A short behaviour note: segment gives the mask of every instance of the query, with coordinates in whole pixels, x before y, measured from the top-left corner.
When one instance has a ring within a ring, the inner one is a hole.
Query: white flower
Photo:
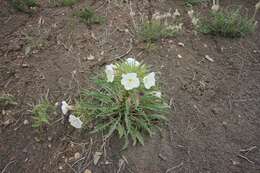
[[[192,19],[192,24],[196,26],[198,24],[199,20],[198,18],[194,17]]]
[[[161,98],[162,93],[159,91],[154,91],[152,92],[151,93],[151,94],[159,98]]]
[[[132,58],[128,58],[126,61],[128,65],[133,66],[139,66],[140,64],[138,61]]]
[[[138,88],[140,86],[140,82],[138,78],[136,73],[129,73],[125,74],[122,74],[121,84],[123,85],[126,90],[130,90],[136,88]]]
[[[213,5],[211,9],[213,9],[211,10],[215,12],[219,10],[220,6],[218,5]]]
[[[72,126],[76,128],[81,128],[83,123],[79,118],[71,114],[69,117],[69,121]]]
[[[67,101],[62,101],[61,104],[61,110],[64,115],[66,115],[70,109],[71,110],[72,110],[72,106],[69,105],[65,102]]]
[[[195,11],[191,10],[187,12],[189,13],[188,14],[190,18],[193,18],[194,12]]]
[[[178,10],[177,8],[173,14],[174,17],[179,17],[181,15],[179,11]]]
[[[153,72],[149,74],[143,78],[143,82],[146,89],[149,89],[153,86],[155,86],[155,73]]]
[[[115,69],[115,65],[111,64],[110,65],[106,65],[105,70],[105,71],[107,78],[107,82],[113,82],[114,80],[115,72],[114,67]]]

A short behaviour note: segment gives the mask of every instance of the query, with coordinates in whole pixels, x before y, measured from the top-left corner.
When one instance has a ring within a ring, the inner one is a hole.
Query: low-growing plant
[[[34,122],[33,123],[32,127],[37,128],[41,128],[45,125],[49,124],[49,115],[54,111],[54,107],[48,100],[44,100],[42,101],[38,104],[35,106],[34,107],[32,111],[33,115]]]
[[[140,27],[139,31],[138,32],[138,37],[143,41],[149,42],[153,42],[158,40],[162,38],[164,38],[176,36],[177,32],[181,29],[178,28],[181,26],[177,25],[168,25],[168,26],[156,20],[151,20],[153,21],[148,21],[143,23]]]
[[[11,105],[16,105],[17,104],[16,101],[15,97],[11,95],[7,94],[4,94],[0,96],[0,107],[5,107]]]
[[[157,127],[158,129],[161,122],[167,121],[166,115],[169,113],[169,107],[162,96],[155,78],[155,72],[150,72],[150,68],[144,64],[139,62],[132,58],[128,58],[127,61],[116,64],[107,65],[104,74],[98,76],[95,80],[98,89],[90,91],[86,90],[82,91],[80,99],[77,102],[75,108],[75,114],[85,120],[85,122],[94,121],[96,125],[92,133],[102,131],[106,132],[106,138],[117,132],[119,137],[125,139],[125,143],[123,148],[127,148],[129,141],[129,136],[132,140],[134,145],[138,142],[144,145],[144,140],[143,135],[146,134],[152,135]]]
[[[185,5],[190,6],[192,6],[204,3],[211,1],[209,0],[185,0]]]
[[[38,4],[37,0],[11,0],[11,3],[13,7],[19,11],[27,13],[32,13],[33,10],[31,9],[38,6]]]
[[[143,22],[137,27],[137,37],[142,41],[148,42],[150,43],[161,39],[162,38],[166,38],[176,36],[177,33],[182,30],[182,23],[178,23],[177,21],[180,15],[181,15],[178,10],[177,8],[174,13],[166,12],[168,13],[159,14],[161,13],[157,12],[153,14],[151,19]]]
[[[62,0],[61,5],[64,6],[72,6],[78,2],[80,0]]]
[[[84,9],[80,11],[75,13],[75,16],[78,16],[81,20],[83,22],[88,25],[95,24],[100,24],[104,22],[105,20],[106,19],[102,16],[98,16],[95,11],[89,8],[84,8]]]
[[[223,10],[213,11],[210,12],[210,16],[208,17],[201,18],[198,26],[198,30],[203,33],[206,34],[219,35],[221,36],[234,38],[235,37],[241,37],[253,32],[254,32],[255,28],[255,19],[246,15],[242,14],[240,9],[221,9]]]

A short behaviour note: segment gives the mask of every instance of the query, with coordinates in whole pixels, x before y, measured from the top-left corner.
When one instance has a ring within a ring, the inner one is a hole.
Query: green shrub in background
[[[235,37],[242,37],[246,35],[255,31],[255,21],[253,18],[246,15],[241,14],[241,10],[239,9],[226,9],[224,10],[214,11],[210,12],[210,16],[208,17],[201,18],[198,27],[199,31],[205,34],[217,35],[234,38]]]
[[[19,11],[27,13],[32,13],[33,11],[32,7],[33,8],[38,6],[38,4],[37,0],[11,0],[11,3],[13,7]]]
[[[84,8],[84,9],[80,11],[75,13],[75,16],[79,17],[81,20],[83,22],[88,25],[95,24],[100,24],[104,22],[105,20],[106,19],[102,16],[98,16],[95,12],[95,11],[89,8]]]

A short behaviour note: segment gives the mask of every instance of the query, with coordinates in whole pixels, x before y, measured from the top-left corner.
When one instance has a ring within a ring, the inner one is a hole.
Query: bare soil
[[[73,7],[53,7],[47,1],[41,1],[40,7],[31,16],[14,10],[7,1],[1,0],[0,5],[0,82],[1,94],[11,94],[17,99],[18,105],[0,107],[0,167],[1,173],[54,173],[58,172],[71,173],[80,173],[88,169],[95,173],[192,173],[260,173],[260,36],[259,26],[255,33],[244,38],[232,39],[195,34],[187,14],[188,9],[182,0],[163,0],[154,2],[153,9],[163,12],[178,8],[181,13],[185,30],[175,38],[163,39],[155,44],[154,49],[147,50],[144,43],[138,42],[134,36],[134,23],[130,15],[130,5],[121,1],[112,0],[111,2],[94,0],[86,1],[82,0]],[[53,103],[63,100],[68,100],[73,104],[81,89],[93,87],[89,78],[99,71],[106,64],[128,56],[134,56],[139,60],[151,65],[154,70],[159,72],[165,94],[171,103],[172,111],[168,125],[162,128],[161,132],[151,138],[145,138],[145,146],[129,147],[126,151],[121,151],[121,142],[115,137],[103,143],[101,134],[90,136],[88,130],[80,132],[64,125],[62,121],[58,121],[62,116],[58,113],[52,116],[50,125],[40,132],[30,126],[33,122],[31,111],[33,105],[37,104],[42,97],[48,97]],[[73,13],[87,6],[96,10],[99,15],[106,16],[106,22],[101,25],[87,26],[74,17]],[[221,6],[240,5],[252,14],[257,0],[226,0]],[[148,5],[146,1],[135,0],[130,3],[136,19],[140,17],[140,13],[147,14]],[[96,166],[93,162],[93,155],[100,150],[103,154]],[[206,4],[194,8],[202,12],[210,8]],[[93,55],[95,60],[88,60],[89,55]],[[212,62],[205,58],[206,54],[214,61]],[[179,41],[184,43],[184,47],[178,46]],[[81,156],[75,158],[77,151]],[[27,119],[30,124],[24,123]],[[260,20],[259,13],[256,18]],[[178,58],[179,53],[183,58]]]

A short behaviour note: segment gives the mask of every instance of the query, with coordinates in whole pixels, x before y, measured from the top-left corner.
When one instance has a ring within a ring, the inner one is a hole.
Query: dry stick
[[[246,160],[247,161],[252,164],[253,164],[255,163],[246,157],[240,154],[236,155],[241,158]]]
[[[182,166],[183,164],[183,162],[180,163],[180,164],[168,169],[167,169],[165,173],[169,173],[169,172]]]
[[[10,162],[4,167],[4,169],[0,172],[2,173],[6,172],[5,171],[8,167],[10,165],[16,161],[14,160]]]
[[[252,146],[252,147],[245,149],[240,149],[240,152],[246,152],[247,153],[257,148],[256,146]]]

